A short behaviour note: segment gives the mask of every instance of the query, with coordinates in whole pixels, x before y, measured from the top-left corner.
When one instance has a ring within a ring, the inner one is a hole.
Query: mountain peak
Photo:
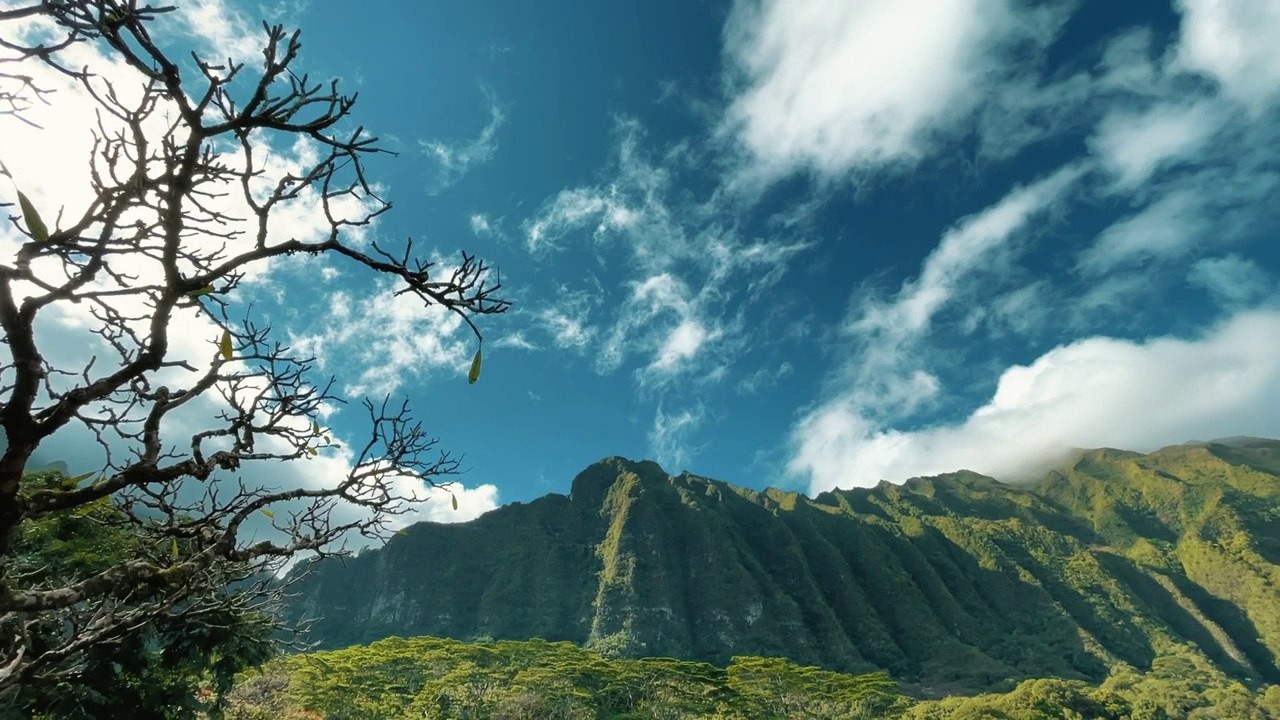
[[[669,474],[657,463],[650,460],[634,461],[621,456],[609,456],[590,465],[576,476],[572,482],[570,496],[571,500],[584,502],[588,504],[597,504],[603,501],[609,490],[624,474],[630,473],[642,478],[666,478]]]

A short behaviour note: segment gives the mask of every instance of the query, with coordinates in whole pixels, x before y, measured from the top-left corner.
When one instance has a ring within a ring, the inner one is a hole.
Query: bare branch
[[[342,554],[350,535],[384,539],[396,519],[427,498],[404,488],[444,486],[460,467],[403,402],[363,400],[369,431],[343,478],[325,487],[268,487],[244,480],[246,468],[308,461],[337,447],[320,423],[323,408],[341,403],[333,378],[316,378],[316,359],[298,354],[248,307],[231,301],[254,271],[299,254],[340,257],[361,271],[395,281],[395,293],[457,314],[480,341],[478,318],[509,309],[489,265],[468,252],[447,272],[420,256],[410,239],[401,248],[352,238],[393,207],[366,177],[365,160],[384,152],[366,130],[349,122],[357,98],[295,70],[300,34],[265,24],[261,66],[174,59],[149,32],[153,19],[176,8],[122,0],[46,0],[0,12],[0,29],[37,21],[56,29],[55,40],[34,41],[6,31],[0,41],[0,122],[34,123],[34,108],[61,99],[41,77],[71,82],[96,107],[88,167],[93,199],[83,210],[61,210],[41,228],[23,214],[8,218],[26,238],[14,257],[0,260],[0,328],[9,357],[0,359],[0,424],[9,442],[0,454],[0,694],[24,680],[68,676],[85,649],[116,641],[155,619],[267,607],[280,588],[229,593],[227,586],[276,569],[302,555]],[[105,505],[145,552],[89,573],[55,578],[18,564],[15,542],[31,523],[96,511]],[[23,470],[41,444],[70,425],[90,434],[107,459],[99,474],[51,485],[29,485]],[[48,354],[37,331],[52,308],[75,314],[92,328],[93,357],[70,365]],[[107,77],[66,62],[68,48],[86,43],[131,68],[132,78]],[[305,141],[311,150],[308,166],[282,172],[270,163],[272,146]],[[322,232],[285,236],[273,219],[300,206],[322,221]],[[174,339],[191,328],[210,333],[207,357],[188,357],[174,351]],[[172,433],[178,414],[217,407],[207,425],[180,438]],[[262,538],[247,530],[252,519],[270,517],[272,531]]]

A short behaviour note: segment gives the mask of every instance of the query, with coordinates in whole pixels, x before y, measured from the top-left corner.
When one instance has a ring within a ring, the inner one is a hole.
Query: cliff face
[[[609,458],[586,469],[574,480],[570,496],[550,495],[528,504],[506,506],[464,525],[421,524],[354,559],[321,561],[297,585],[291,615],[316,617],[311,638],[329,648],[397,636],[568,640],[621,656],[670,656],[725,664],[733,654],[775,655],[843,671],[890,670],[896,677],[935,685],[980,686],[1006,678],[1058,676],[1098,679],[1119,662],[1147,670],[1156,657],[1178,645],[1203,655],[1235,677],[1280,681],[1280,441],[1245,441],[1172,447],[1147,455],[1110,450],[1089,451],[1034,486],[1009,486],[967,471],[870,489],[829,492],[812,499],[774,490],[758,492],[687,474],[671,477],[654,463]]]

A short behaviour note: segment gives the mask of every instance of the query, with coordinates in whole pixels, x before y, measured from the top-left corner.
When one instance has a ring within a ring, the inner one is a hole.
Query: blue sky
[[[498,266],[514,310],[483,322],[486,360],[479,384],[464,379],[475,343],[455,320],[400,303],[340,262],[273,267],[246,290],[294,345],[316,352],[350,397],[388,392],[408,396],[446,448],[466,454],[463,502],[471,511],[560,491],[589,463],[615,453],[754,487],[772,485],[812,492],[966,468],[1013,480],[1035,475],[1072,447],[1114,446],[1140,450],[1230,434],[1280,435],[1280,244],[1280,5],[1254,0],[1145,0],[1116,4],[990,0],[739,1],[382,3],[357,12],[328,0],[266,6],[205,0],[180,4],[194,18],[183,30],[198,46],[249,57],[263,13],[303,30],[302,68],[360,91],[356,117],[400,155],[369,165],[396,208],[368,232],[379,238],[411,237],[444,260],[467,248]],[[327,418],[339,438],[359,438],[360,413],[340,410]]]

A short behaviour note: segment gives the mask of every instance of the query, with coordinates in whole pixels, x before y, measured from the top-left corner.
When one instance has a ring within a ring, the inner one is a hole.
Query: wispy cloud
[[[533,313],[535,327],[549,337],[553,346],[563,350],[582,350],[596,337],[597,329],[591,322],[591,313],[601,302],[601,292],[597,289],[589,290],[581,289],[575,290],[561,284],[556,289],[551,300],[547,302],[545,307]]]
[[[810,241],[791,238],[781,241],[742,238],[731,222],[734,209],[717,197],[699,204],[679,199],[674,172],[689,163],[682,145],[652,160],[642,147],[643,131],[635,120],[619,120],[619,148],[617,172],[613,180],[600,185],[565,189],[523,224],[527,248],[536,255],[568,249],[567,241],[587,238],[595,249],[622,251],[626,269],[633,277],[623,284],[627,292],[614,310],[597,357],[597,370],[613,373],[634,355],[647,356],[641,382],[651,382],[683,373],[712,371],[702,360],[709,350],[743,340],[729,331],[741,323],[730,308],[747,306],[780,280],[793,257],[812,246]],[[552,301],[555,308],[541,317],[566,340],[586,341],[582,296],[560,285]],[[578,291],[600,295],[604,292],[596,286]]]
[[[792,374],[794,367],[790,362],[784,361],[776,367],[763,367],[739,381],[736,387],[738,392],[744,394],[755,394],[775,384],[782,379]]]
[[[493,343],[495,347],[516,349],[529,351],[540,349],[537,345],[528,339],[523,332],[518,332],[511,334],[502,336]]]
[[[649,445],[657,461],[673,473],[687,468],[689,463],[703,448],[692,441],[692,436],[705,419],[706,411],[704,405],[698,405],[675,412],[667,412],[663,406],[659,405],[655,412],[654,420],[649,435]]]
[[[1204,258],[1195,263],[1188,274],[1188,282],[1207,291],[1219,304],[1232,310],[1250,306],[1274,294],[1276,287],[1274,280],[1269,273],[1256,262],[1236,254],[1229,254],[1224,256]]]
[[[1136,213],[1108,227],[1081,257],[1080,268],[1088,273],[1105,273],[1124,263],[1154,257],[1169,257],[1184,254],[1209,227],[1204,196],[1195,194],[1186,189],[1168,193]]]
[[[618,150],[616,165],[608,182],[561,190],[522,224],[527,251],[543,261],[571,252],[596,258],[618,280],[615,291],[607,291],[592,277],[583,284],[557,285],[546,301],[552,306],[535,317],[535,324],[554,336],[560,348],[592,348],[596,371],[606,375],[628,368],[636,382],[637,393],[657,407],[689,401],[683,394],[688,388],[715,383],[756,371],[741,361],[742,350],[752,343],[765,344],[769,340],[752,336],[751,313],[768,314],[766,295],[784,276],[793,260],[814,244],[805,234],[805,221],[794,218],[770,238],[746,237],[739,228],[740,207],[718,192],[698,202],[681,190],[686,176],[696,172],[700,161],[683,143],[658,151],[645,146],[645,134],[637,121],[624,118],[617,122]],[[670,429],[679,426],[683,438],[698,429],[695,422],[676,423],[676,415],[661,414],[662,432],[651,435],[651,440],[674,437]]]
[[[490,120],[475,138],[461,141],[446,141],[437,139],[420,141],[420,149],[435,166],[428,182],[428,194],[438,194],[455,184],[474,167],[490,161],[498,150],[497,133],[506,120],[506,115],[491,92],[485,92],[489,102]]]
[[[925,259],[919,277],[909,280],[888,300],[865,294],[846,324],[844,333],[853,340],[855,351],[848,366],[839,372],[840,383],[848,383],[848,390],[831,402],[837,405],[853,404],[872,415],[890,412],[901,414],[918,408],[940,390],[937,381],[919,362],[915,346],[926,335],[937,312],[989,276],[991,271],[1009,265],[997,256],[1017,254],[1016,239],[1027,232],[1032,222],[1061,200],[1085,172],[1082,166],[1070,165],[1028,186],[1015,189],[993,207],[963,220],[944,234],[937,248]]]

